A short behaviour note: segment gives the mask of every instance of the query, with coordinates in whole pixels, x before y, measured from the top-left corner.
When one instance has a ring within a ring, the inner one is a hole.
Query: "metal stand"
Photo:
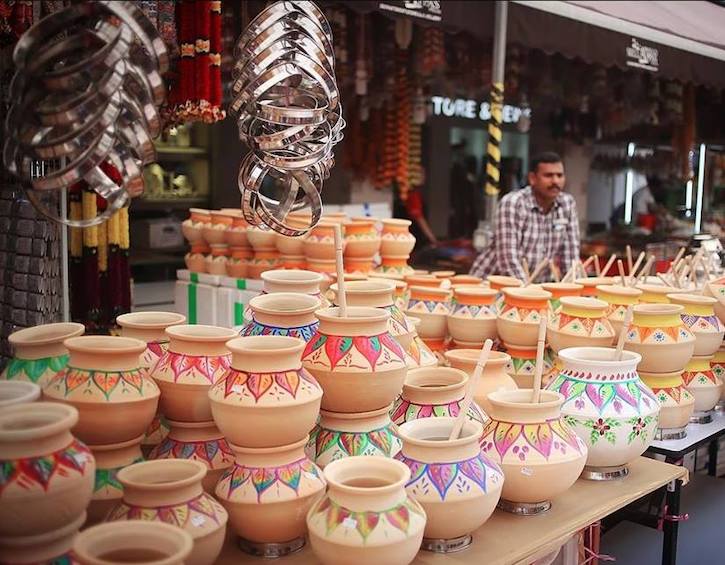
[[[710,409],[712,410],[701,412],[694,412],[690,418],[690,423],[699,424],[706,424],[712,422],[714,410]]]
[[[423,538],[421,549],[427,551],[444,554],[458,552],[467,549],[472,543],[472,535],[468,534],[456,538],[446,539]]]
[[[682,439],[687,436],[686,426],[678,428],[657,428],[655,435],[655,440],[669,440]]]
[[[261,557],[267,559],[274,559],[286,556],[299,551],[305,546],[305,537],[300,537],[290,541],[281,543],[260,543],[254,542],[240,538],[238,540],[238,547],[244,552],[257,557]]]
[[[663,542],[662,565],[675,565],[677,558],[677,547],[679,522],[686,517],[680,516],[680,497],[682,481],[678,479],[668,484],[666,489],[664,515],[663,514],[662,526],[664,537]]]
[[[551,507],[551,501],[546,501],[533,503],[517,502],[500,499],[497,506],[500,509],[507,512],[519,515],[531,516],[540,514],[548,511]]]
[[[603,467],[585,466],[581,475],[582,478],[590,480],[601,481],[617,480],[626,477],[629,473],[628,465],[621,465],[619,466]]]

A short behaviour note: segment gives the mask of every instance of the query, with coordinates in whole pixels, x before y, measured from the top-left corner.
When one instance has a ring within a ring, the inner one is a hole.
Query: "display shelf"
[[[471,547],[461,552],[444,555],[420,551],[413,563],[420,565],[470,565],[484,563],[488,565],[520,565],[527,564],[552,552],[578,531],[638,499],[678,479],[686,482],[688,474],[687,469],[651,459],[640,457],[631,463],[629,475],[623,480],[600,482],[580,479],[565,493],[554,500],[550,511],[535,517],[518,516],[497,510],[487,522],[473,534],[474,541]],[[262,563],[262,559],[249,556],[237,548],[233,536],[229,536],[216,565],[238,565]],[[280,561],[287,565],[310,565],[318,563],[308,544],[303,550]]]

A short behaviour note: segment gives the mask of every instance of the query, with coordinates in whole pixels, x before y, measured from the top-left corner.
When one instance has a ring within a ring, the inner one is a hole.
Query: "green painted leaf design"
[[[616,442],[616,437],[614,433],[610,431],[607,431],[604,436],[607,441],[611,444],[614,445]]]

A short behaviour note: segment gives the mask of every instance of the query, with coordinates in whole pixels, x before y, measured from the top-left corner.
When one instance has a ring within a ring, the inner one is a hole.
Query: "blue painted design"
[[[266,325],[258,322],[254,318],[247,325],[243,327],[240,333],[241,336],[255,336],[264,335],[285,336],[296,337],[308,342],[312,339],[319,326],[319,322],[315,321],[308,325],[296,327],[278,327]]]

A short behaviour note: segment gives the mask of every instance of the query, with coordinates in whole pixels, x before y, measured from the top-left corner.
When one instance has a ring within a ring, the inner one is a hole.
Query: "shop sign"
[[[657,48],[643,45],[635,38],[631,38],[631,45],[626,48],[626,57],[627,55],[626,65],[632,67],[638,68],[655,72],[658,71],[659,65],[658,61],[659,55],[659,51]]]
[[[390,2],[380,2],[378,6],[380,10],[393,12],[399,14],[431,21],[440,22],[442,19],[442,2],[431,0],[411,0],[413,1]]]
[[[489,101],[480,102],[470,99],[454,99],[438,96],[432,96],[431,101],[433,109],[433,115],[440,116],[473,119],[479,119],[483,121],[488,121],[491,116],[491,110]],[[502,118],[503,123],[518,123],[522,116],[527,118],[531,118],[531,109],[508,105],[503,105]]]

